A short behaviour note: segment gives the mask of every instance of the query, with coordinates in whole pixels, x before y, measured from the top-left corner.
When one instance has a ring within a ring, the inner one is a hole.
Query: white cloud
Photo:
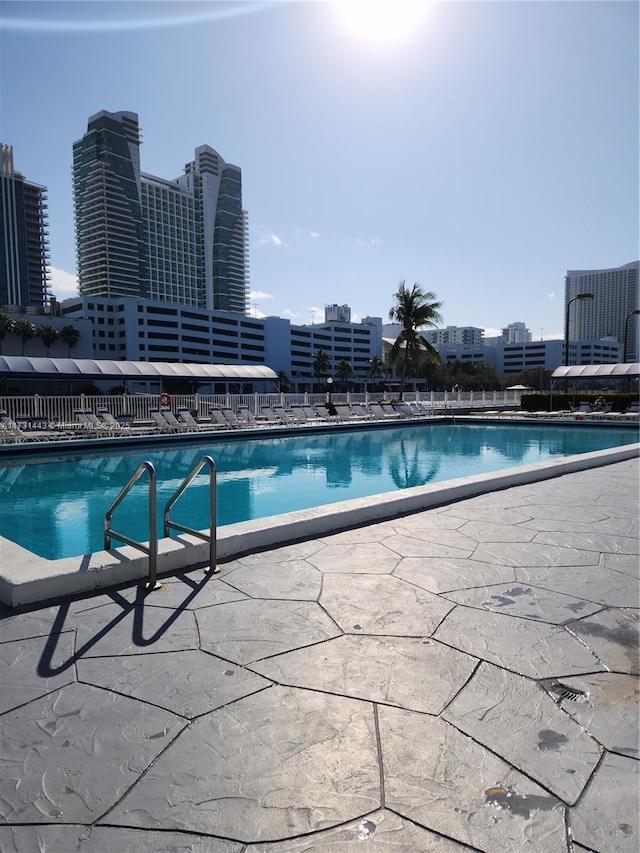
[[[65,299],[78,296],[78,280],[76,275],[61,269],[51,266],[49,269],[51,281],[51,291],[59,303]]]
[[[497,329],[489,327],[484,327],[484,334],[485,338],[496,337],[502,335],[502,329]]]
[[[550,301],[554,301],[555,299],[555,295],[554,293],[550,293],[548,294],[548,298]]]
[[[257,229],[255,232],[254,246],[269,245],[278,248],[282,247],[284,245],[283,241],[279,236],[272,232],[261,229]]]
[[[311,315],[311,323],[320,322],[324,322],[324,309],[321,309],[315,306],[310,306],[308,309]]]
[[[309,228],[297,225],[293,227],[293,233],[296,238],[307,239],[316,239],[320,236],[320,232]]]
[[[356,245],[367,248],[370,247],[374,247],[376,248],[382,245],[380,238],[376,237],[365,239],[359,237],[355,239]]]
[[[298,313],[292,311],[288,309],[287,309],[281,313],[283,317],[289,317],[287,318],[293,319],[298,317]]]
[[[262,291],[251,291],[249,295],[250,301],[255,302],[253,301],[258,301],[272,299],[274,298],[273,295]]]

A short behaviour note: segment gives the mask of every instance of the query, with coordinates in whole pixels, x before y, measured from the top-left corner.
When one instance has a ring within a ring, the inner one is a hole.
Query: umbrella
[[[521,384],[517,384],[517,385],[507,387],[506,390],[532,390],[530,386],[526,386]]]

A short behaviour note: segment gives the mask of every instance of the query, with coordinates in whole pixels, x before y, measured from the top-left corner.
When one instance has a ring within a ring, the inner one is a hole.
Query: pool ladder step
[[[107,551],[111,546],[111,540],[115,538],[147,554],[149,558],[149,577],[144,587],[148,590],[156,590],[162,585],[157,582],[157,560],[158,548],[157,525],[157,476],[155,467],[151,461],[143,461],[136,469],[106,512],[104,522],[104,546]],[[209,567],[204,571],[213,573],[219,571],[217,565],[216,488],[216,466],[212,457],[204,456],[196,463],[165,505],[163,513],[163,528],[165,537],[169,536],[171,530],[178,530],[209,542]],[[113,529],[111,523],[114,512],[145,472],[149,480],[148,497],[148,544],[143,543]],[[209,533],[196,530],[171,520],[170,516],[171,508],[205,466],[209,469]]]

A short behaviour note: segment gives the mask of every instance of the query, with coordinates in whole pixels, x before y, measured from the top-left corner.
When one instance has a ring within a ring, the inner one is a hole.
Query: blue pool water
[[[418,424],[384,429],[364,428],[236,440],[200,437],[192,443],[171,446],[151,443],[143,448],[105,450],[99,455],[62,455],[0,464],[0,535],[50,560],[102,550],[104,513],[142,460],[152,460],[158,476],[158,520],[162,524],[162,509],[187,474],[203,455],[214,456],[218,473],[218,525],[223,525],[330,503],[548,460],[560,456],[593,451],[638,442],[638,432],[632,429],[571,426],[448,424]],[[133,538],[147,540],[147,479],[143,477],[115,512],[113,528]],[[172,510],[172,519],[197,529],[208,528],[208,475],[205,468]]]

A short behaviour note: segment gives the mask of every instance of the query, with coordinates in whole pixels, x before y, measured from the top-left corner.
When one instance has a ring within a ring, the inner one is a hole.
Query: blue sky
[[[242,167],[244,204],[250,215],[251,313],[289,317],[297,324],[321,319],[325,303],[349,303],[355,317],[387,315],[399,281],[417,282],[442,299],[444,323],[498,329],[514,321],[525,321],[535,337],[562,337],[565,270],[617,266],[637,259],[639,230],[639,6],[635,0],[388,0],[392,9],[403,3],[413,15],[397,37],[373,38],[361,11],[349,24],[337,5],[350,0],[123,2],[3,1],[0,8],[0,141],[14,146],[14,164],[28,179],[48,187],[54,293],[60,298],[74,294],[75,253],[71,181],[72,143],[86,131],[88,116],[103,109],[137,111],[143,134],[142,170],[166,178],[179,177],[197,145],[211,144],[226,161]],[[369,23],[378,0],[367,0]]]

